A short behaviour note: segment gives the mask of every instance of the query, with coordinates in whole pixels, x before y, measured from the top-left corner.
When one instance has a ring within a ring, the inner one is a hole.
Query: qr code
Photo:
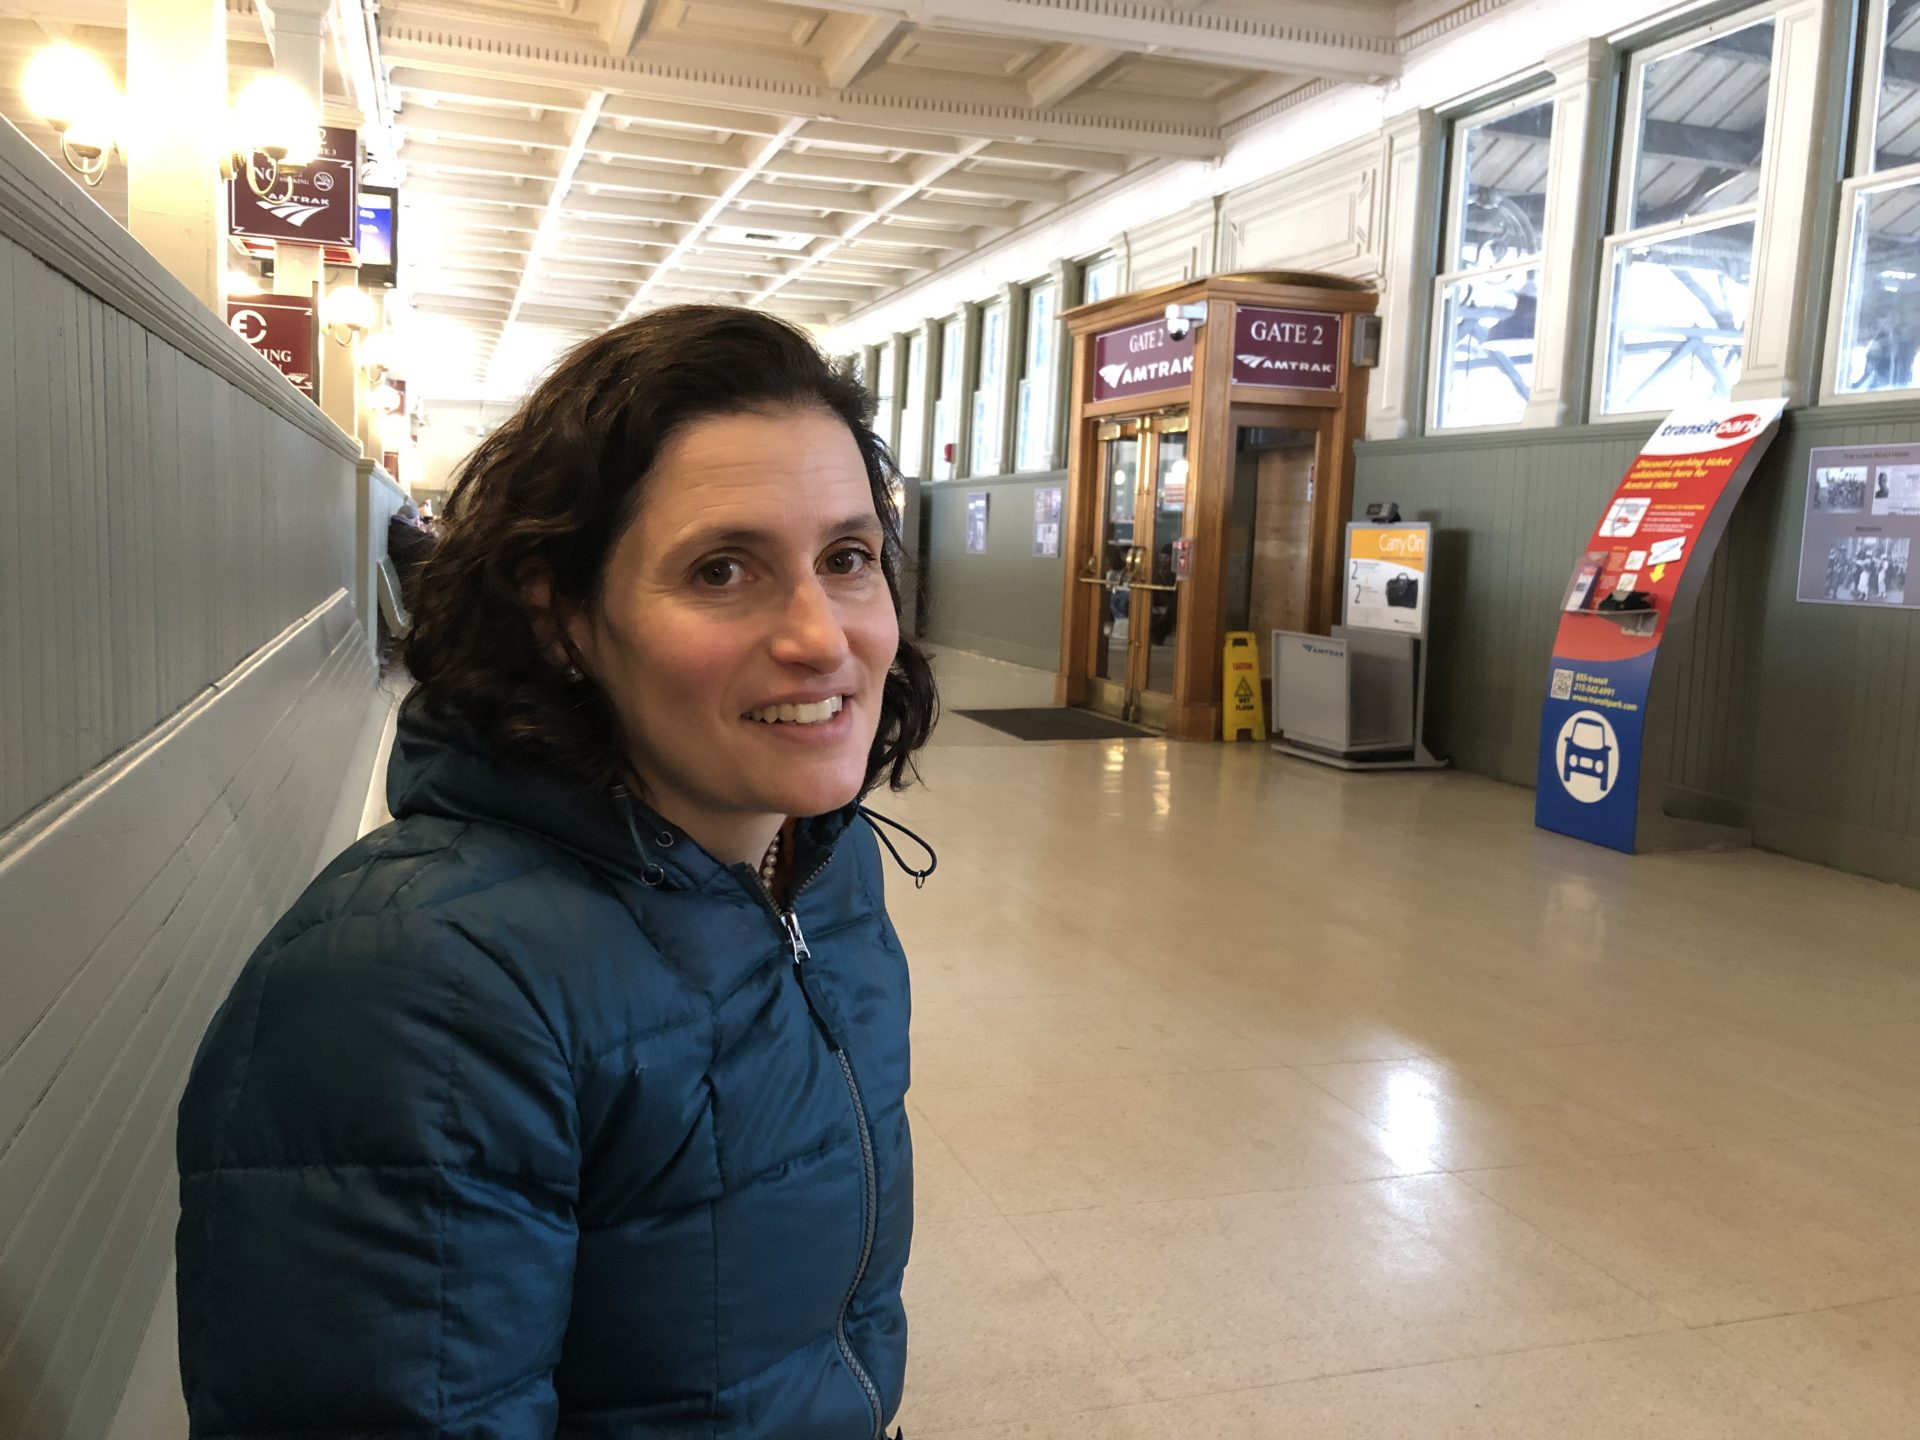
[[[1552,674],[1550,696],[1557,700],[1567,700],[1572,698],[1574,671],[1567,669],[1555,669]]]

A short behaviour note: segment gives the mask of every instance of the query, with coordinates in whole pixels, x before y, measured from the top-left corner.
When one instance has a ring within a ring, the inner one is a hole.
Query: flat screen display
[[[357,247],[361,284],[392,286],[396,283],[397,253],[397,194],[393,188],[361,185],[358,196]]]

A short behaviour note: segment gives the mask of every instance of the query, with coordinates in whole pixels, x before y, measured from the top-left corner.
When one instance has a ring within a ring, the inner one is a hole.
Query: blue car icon
[[[1569,782],[1577,775],[1591,776],[1597,780],[1603,792],[1611,787],[1613,752],[1606,727],[1599,720],[1582,718],[1575,721],[1567,739],[1562,769],[1562,784]]]

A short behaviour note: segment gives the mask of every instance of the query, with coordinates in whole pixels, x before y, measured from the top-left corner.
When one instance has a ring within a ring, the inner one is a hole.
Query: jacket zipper
[[[848,1310],[869,1265],[876,1233],[877,1179],[872,1138],[861,1092],[847,1055],[815,1007],[807,987],[803,965],[812,958],[794,909],[790,907],[779,915],[787,937],[796,978],[807,1005],[837,1061],[853,1105],[863,1159],[863,1240],[860,1259],[836,1317],[835,1339],[843,1359],[865,1393],[873,1413],[873,1436],[878,1440],[883,1436],[884,1418],[882,1404],[877,1388],[852,1348],[845,1326]]]

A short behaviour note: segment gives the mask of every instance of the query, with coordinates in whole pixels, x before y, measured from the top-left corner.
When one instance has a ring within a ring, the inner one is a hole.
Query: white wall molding
[[[1366,137],[1304,164],[1228,193],[1221,200],[1217,269],[1223,272],[1286,268],[1324,271],[1377,285],[1383,275],[1385,188],[1382,183],[1382,147],[1376,137]]]
[[[1769,95],[1768,139],[1760,181],[1761,204],[1756,220],[1753,281],[1741,375],[1730,391],[1735,399],[1784,398],[1790,405],[1803,403],[1811,397],[1813,376],[1806,371],[1808,349],[1801,341],[1808,325],[1819,323],[1807,287],[1809,273],[1819,269],[1808,264],[1816,206],[1811,185],[1820,147],[1819,124],[1831,13],[1838,0],[1798,0],[1777,10],[1775,67]]]
[[[1588,39],[1551,55],[1553,118],[1540,275],[1533,382],[1522,426],[1547,427],[1576,422],[1584,411],[1596,288],[1593,238],[1601,225],[1601,201],[1605,193],[1610,83],[1614,64],[1612,50],[1604,41]]]
[[[1417,432],[1421,423],[1428,324],[1426,298],[1432,283],[1432,237],[1435,227],[1442,126],[1432,111],[1422,109],[1396,117],[1386,125],[1378,153],[1385,187],[1384,242],[1380,262],[1381,361],[1369,380],[1367,438],[1375,440],[1397,439]]]
[[[1128,229],[1123,287],[1129,291],[1194,279],[1215,271],[1219,218],[1217,197],[1203,198],[1174,213]]]
[[[0,233],[58,272],[348,459],[360,459],[361,447],[201,303],[83,191],[58,164],[44,155],[12,125],[0,123]]]

